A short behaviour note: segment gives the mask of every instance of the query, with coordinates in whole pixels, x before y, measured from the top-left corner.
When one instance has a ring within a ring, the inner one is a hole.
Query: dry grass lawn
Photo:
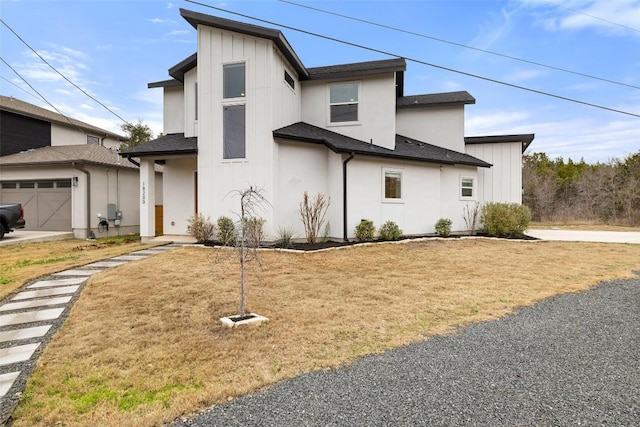
[[[157,245],[158,244],[142,244],[137,237],[118,237],[98,239],[94,241],[74,239],[6,245],[0,246],[0,300],[7,296],[26,282],[33,279],[114,256]]]
[[[40,359],[15,416],[15,426],[84,425],[117,426],[145,426],[158,425],[304,372],[340,366],[366,355],[453,331],[460,325],[501,317],[515,309],[554,295],[584,290],[600,281],[620,277],[634,277],[633,270],[640,270],[640,245],[505,241],[490,239],[453,239],[353,247],[316,253],[262,252],[263,271],[249,278],[247,301],[249,309],[271,318],[267,324],[231,329],[224,328],[217,319],[237,312],[239,298],[238,269],[229,262],[214,263],[219,250],[197,247],[183,248],[118,267],[92,277],[66,323]]]

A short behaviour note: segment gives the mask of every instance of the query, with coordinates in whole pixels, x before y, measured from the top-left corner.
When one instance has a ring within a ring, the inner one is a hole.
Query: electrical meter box
[[[117,219],[117,218],[116,214],[117,210],[116,204],[109,203],[107,209],[107,219],[109,220],[113,220]]]

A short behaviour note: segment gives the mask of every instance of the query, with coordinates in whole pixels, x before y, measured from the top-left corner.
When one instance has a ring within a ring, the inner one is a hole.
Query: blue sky
[[[414,62],[420,61],[568,98],[640,115],[640,0],[410,0],[290,1],[307,7],[276,0],[230,0],[223,2],[200,0],[201,3],[339,39],[408,58],[405,85],[405,95],[465,90],[476,98],[476,104],[466,106],[466,136],[530,133],[537,135],[528,152],[544,152],[552,158],[560,156],[590,162],[621,158],[640,150],[640,118],[557,99]],[[36,51],[73,82],[128,121],[142,120],[157,134],[162,131],[162,89],[147,89],[147,83],[168,79],[167,69],[196,51],[196,31],[178,15],[181,8],[280,29],[307,67],[382,59],[390,56],[241,17],[185,1],[131,0],[62,1],[0,0],[0,18]],[[0,56],[60,111],[75,118],[118,133],[121,120],[65,81],[40,59],[4,25],[0,25]],[[46,107],[4,62],[0,62],[0,93]],[[450,44],[455,43],[614,81],[607,82]],[[315,8],[404,30],[385,28],[310,9]]]

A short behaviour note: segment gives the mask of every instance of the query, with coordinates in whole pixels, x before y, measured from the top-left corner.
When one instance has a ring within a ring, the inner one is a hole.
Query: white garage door
[[[5,181],[0,183],[0,203],[21,203],[25,211],[26,230],[59,231],[71,231],[71,180],[42,180],[38,181]]]

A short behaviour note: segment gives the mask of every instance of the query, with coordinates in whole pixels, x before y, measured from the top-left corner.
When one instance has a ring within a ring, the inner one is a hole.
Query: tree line
[[[617,225],[640,226],[640,151],[621,159],[616,158],[605,163],[588,164],[582,159],[576,163],[569,158],[566,162],[562,157],[551,159],[544,153],[535,153],[523,156],[523,204],[530,208],[533,221],[570,222],[600,222]]]

